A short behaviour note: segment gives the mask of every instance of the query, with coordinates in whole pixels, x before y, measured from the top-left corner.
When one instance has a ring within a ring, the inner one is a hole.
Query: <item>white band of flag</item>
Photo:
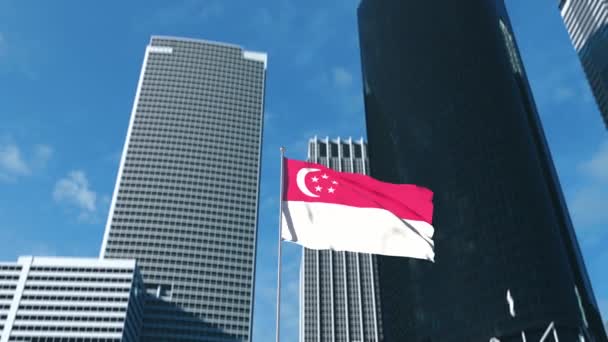
[[[287,241],[291,241],[312,249],[329,249],[339,251],[349,251],[407,257],[429,260],[434,261],[434,244],[432,239],[435,229],[427,222],[415,220],[403,219],[384,209],[378,208],[360,208],[339,204],[297,201],[284,201],[282,217],[282,238]]]

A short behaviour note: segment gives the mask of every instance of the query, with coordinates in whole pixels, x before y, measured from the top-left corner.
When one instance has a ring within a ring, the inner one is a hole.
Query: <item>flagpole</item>
[[[281,146],[280,150],[281,154],[280,183],[279,212],[280,210],[279,217],[278,242],[278,255],[277,278],[277,287],[276,310],[276,342],[280,342],[280,311],[281,289],[281,277],[282,255],[282,239],[281,235],[282,231],[282,221],[284,184],[284,164],[285,148]]]

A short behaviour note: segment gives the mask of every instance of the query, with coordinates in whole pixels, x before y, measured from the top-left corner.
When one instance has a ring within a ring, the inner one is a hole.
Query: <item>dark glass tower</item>
[[[439,341],[443,342],[486,341],[496,338],[501,341],[537,341],[553,325],[560,341],[607,341],[597,307],[535,106],[503,3],[495,0],[450,1],[363,0],[359,8],[359,26],[371,175],[383,181],[420,184],[435,191],[436,263],[396,257],[377,257],[385,341]]]
[[[574,47],[579,56],[586,75],[603,117],[605,123],[608,128],[608,0],[560,0],[559,5],[560,11]]]

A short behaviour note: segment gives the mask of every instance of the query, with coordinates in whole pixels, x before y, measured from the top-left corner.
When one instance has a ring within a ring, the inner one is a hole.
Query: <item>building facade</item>
[[[378,255],[378,281],[380,288],[383,333],[387,341],[539,341],[546,331],[551,336],[543,341],[606,341],[597,306],[581,255],[504,5],[501,0],[438,1],[363,0],[358,10],[366,117],[371,175],[381,181],[418,184],[434,191],[435,263]]]
[[[378,342],[383,341],[379,307],[380,299],[377,282],[376,256],[370,254],[323,250],[303,249],[300,280],[300,342],[349,342],[353,341]],[[369,164],[366,145],[364,141],[343,140],[339,138],[335,140],[324,139],[320,140],[315,137],[309,141],[308,160],[341,171],[368,174]]]
[[[146,303],[143,338],[148,341],[250,341],[251,335],[263,113],[266,55],[244,50],[237,46],[191,39],[154,36],[146,50],[101,251],[102,258],[135,258],[140,265],[146,289],[151,295]]]
[[[20,257],[17,262],[0,263],[0,342],[26,341],[31,342],[76,342],[80,341],[101,342],[139,342],[143,316],[144,288],[135,260],[111,260],[44,257]]]
[[[579,56],[584,70],[606,125],[608,128],[608,0],[561,0],[559,4],[559,8],[569,34],[575,49]]]

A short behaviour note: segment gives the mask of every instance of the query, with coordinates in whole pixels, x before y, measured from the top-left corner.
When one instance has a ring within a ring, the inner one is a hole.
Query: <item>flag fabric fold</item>
[[[336,171],[318,164],[288,159],[284,159],[284,170],[282,226],[281,236],[283,240],[293,242],[312,249],[326,249],[408,257],[434,261],[434,250],[432,218],[433,210],[433,192],[417,185],[385,183],[361,174],[341,172]]]

